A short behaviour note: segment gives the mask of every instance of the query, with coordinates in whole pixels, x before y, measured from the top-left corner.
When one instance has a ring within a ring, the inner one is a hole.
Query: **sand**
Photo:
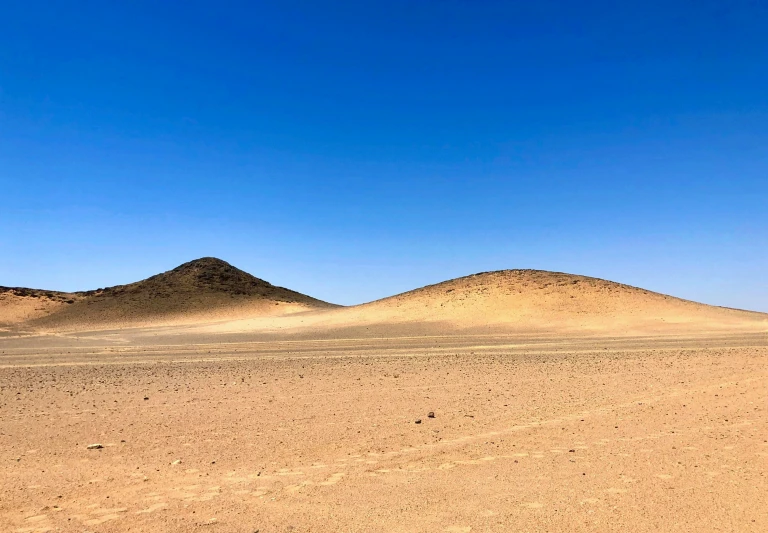
[[[19,327],[36,320],[54,314],[68,306],[68,302],[73,302],[79,297],[74,294],[51,291],[43,291],[18,288],[0,287],[0,330]]]
[[[37,329],[28,322],[7,327],[0,344],[0,531],[157,532],[180,531],[355,531],[386,532],[555,531],[768,531],[768,334],[764,315],[710,307],[607,282],[511,271],[458,280],[354,308],[301,309],[293,313],[168,322],[167,315],[148,325],[131,322],[55,330]]]

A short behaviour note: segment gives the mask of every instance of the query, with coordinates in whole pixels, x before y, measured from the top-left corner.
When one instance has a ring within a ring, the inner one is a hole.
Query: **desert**
[[[0,18],[0,533],[768,533],[768,2],[438,1],[234,2],[4,2]]]
[[[709,306],[595,278],[534,270],[508,270],[471,275],[358,306],[342,307],[273,285],[216,258],[202,258],[137,283],[77,293],[3,287],[0,302],[0,530],[21,533],[52,531],[262,531],[478,532],[483,531],[768,531],[768,314]]]

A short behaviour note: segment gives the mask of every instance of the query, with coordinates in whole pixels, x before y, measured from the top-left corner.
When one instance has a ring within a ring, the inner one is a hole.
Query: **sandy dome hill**
[[[555,329],[612,330],[619,332],[692,327],[718,329],[738,327],[768,331],[768,314],[716,307],[689,301],[618,283],[585,276],[535,270],[504,270],[476,274],[435,284],[356,307],[353,312],[372,321],[443,323],[466,329],[499,326],[506,329],[551,330]]]
[[[185,263],[174,269],[134,283],[76,293],[77,299],[62,307],[58,307],[48,315],[32,321],[30,325],[45,327],[86,327],[104,324],[115,325],[134,325],[161,323],[167,321],[178,322],[281,314],[312,309],[336,307],[333,305],[285,288],[275,286],[236,268],[223,260],[207,257]]]
[[[20,287],[6,287],[0,286],[0,327],[17,325],[28,321],[48,315],[82,298],[80,294],[24,288]]]

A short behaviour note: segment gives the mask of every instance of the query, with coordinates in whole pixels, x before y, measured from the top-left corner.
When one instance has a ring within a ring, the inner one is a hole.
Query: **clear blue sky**
[[[338,303],[358,303],[473,272],[510,268],[540,268],[602,277],[714,304],[768,311],[768,3],[760,1],[671,1],[657,2],[399,2],[4,2],[0,25],[0,284],[76,290],[135,281],[199,256],[216,256],[272,282]]]

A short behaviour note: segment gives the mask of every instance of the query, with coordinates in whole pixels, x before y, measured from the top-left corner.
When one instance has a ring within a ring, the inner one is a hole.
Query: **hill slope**
[[[51,313],[31,321],[30,325],[41,327],[55,327],[76,328],[106,325],[134,325],[207,320],[216,320],[246,316],[272,315],[313,309],[334,307],[333,305],[285,288],[275,286],[251,275],[219,259],[207,257],[183,264],[174,269],[134,283],[78,293],[72,303],[57,307]]]

